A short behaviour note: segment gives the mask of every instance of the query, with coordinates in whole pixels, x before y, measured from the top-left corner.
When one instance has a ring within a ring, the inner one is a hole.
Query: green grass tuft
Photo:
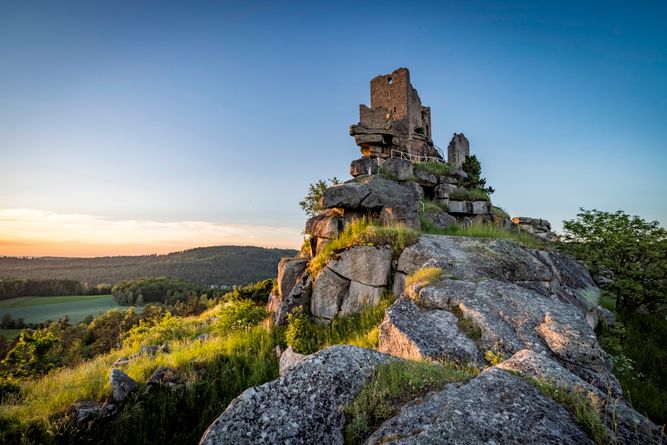
[[[414,285],[419,285],[420,287],[424,287],[436,283],[444,278],[444,271],[437,267],[431,266],[429,267],[424,267],[407,276],[405,282],[405,287],[408,288]]]
[[[519,373],[515,373],[525,380],[532,384],[545,395],[567,408],[573,415],[576,421],[594,442],[599,445],[603,445],[616,442],[613,437],[609,437],[607,429],[600,415],[597,410],[593,405],[592,401],[582,394],[577,392],[564,390],[549,382]],[[595,394],[590,394],[590,397],[595,398]]]
[[[449,174],[450,168],[449,164],[445,163],[435,162],[418,162],[413,164],[413,170],[421,170],[434,175],[439,176],[446,176]]]
[[[455,201],[490,201],[489,195],[483,191],[479,189],[472,189],[468,190],[464,189],[450,193],[449,199]]]
[[[401,405],[429,391],[441,389],[448,383],[468,380],[477,374],[474,370],[446,364],[397,360],[379,366],[374,374],[354,400],[345,409],[348,419],[345,434],[346,444],[360,444],[385,420],[396,413]]]
[[[511,219],[510,215],[503,209],[501,207],[493,206],[492,209],[492,215],[497,216],[504,219]]]
[[[290,315],[285,335],[287,343],[293,347],[296,352],[304,354],[311,354],[322,348],[338,344],[350,344],[370,348],[376,348],[378,344],[378,325],[382,322],[386,310],[394,300],[391,294],[385,296],[377,306],[365,308],[360,312],[341,317],[336,317],[328,324],[316,321],[307,314],[300,312]]]
[[[320,251],[311,261],[309,267],[312,276],[316,277],[325,266],[327,262],[339,252],[355,246],[390,246],[396,257],[404,249],[418,240],[419,232],[400,223],[382,224],[374,222],[369,218],[360,218],[349,223],[338,237],[325,244]]]
[[[432,227],[428,230],[425,230],[425,233],[441,235],[487,238],[500,239],[504,239],[513,241],[520,245],[531,248],[543,249],[546,247],[546,243],[538,238],[526,232],[509,230],[503,228],[498,225],[487,223],[481,224],[472,224],[466,227],[455,225],[449,227],[445,229],[439,229]]]

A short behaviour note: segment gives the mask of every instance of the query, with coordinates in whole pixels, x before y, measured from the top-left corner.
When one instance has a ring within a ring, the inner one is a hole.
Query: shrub
[[[454,201],[490,201],[490,197],[485,191],[478,189],[463,189],[450,193],[449,198]]]
[[[268,314],[264,306],[259,306],[251,300],[234,300],[220,304],[218,311],[218,320],[215,329],[224,334],[234,331],[246,330],[260,323],[266,318]]]
[[[367,306],[359,312],[340,317],[336,317],[328,324],[313,320],[310,316],[300,311],[289,316],[285,336],[287,344],[292,346],[297,353],[309,354],[325,347],[340,344],[351,344],[364,347],[376,347],[379,333],[377,328],[384,318],[385,311],[394,300],[392,294],[386,294],[378,306]]]
[[[493,351],[490,350],[485,352],[484,357],[492,366],[496,366],[504,361],[504,355],[501,353],[497,353]]]
[[[340,181],[335,177],[328,180],[319,180],[316,182],[309,185],[307,194],[303,200],[299,202],[300,206],[308,216],[312,217],[324,211],[320,204],[321,198],[327,187],[340,184]]]
[[[461,168],[467,174],[467,178],[460,179],[459,185],[468,189],[479,190],[488,194],[492,194],[495,190],[491,187],[486,187],[486,179],[481,177],[481,165],[474,154],[465,158]]]
[[[223,300],[231,301],[232,300],[251,300],[256,303],[261,304],[267,303],[269,295],[277,284],[275,279],[268,279],[249,284],[244,286],[236,287],[231,291],[223,295]]]
[[[316,277],[326,264],[328,260],[341,251],[351,247],[364,245],[369,246],[390,246],[395,256],[399,255],[406,247],[415,243],[419,235],[418,231],[411,229],[400,223],[382,224],[373,222],[371,218],[361,218],[350,222],[339,236],[323,246],[321,250],[311,261],[309,267],[312,276]]]
[[[421,170],[434,175],[439,176],[446,176],[449,174],[450,168],[449,164],[442,162],[418,162],[413,164],[413,169],[417,170]]]
[[[288,315],[288,324],[285,333],[285,338],[288,345],[292,346],[295,352],[302,354],[311,354],[315,352],[319,349],[319,331],[315,321],[311,320],[310,316],[298,308],[295,312]]]
[[[371,378],[357,396],[345,409],[348,420],[345,432],[346,443],[353,444],[362,443],[383,421],[396,413],[401,405],[429,391],[441,389],[448,383],[468,380],[475,375],[475,371],[446,364],[442,365],[432,363],[397,360],[379,366]]]

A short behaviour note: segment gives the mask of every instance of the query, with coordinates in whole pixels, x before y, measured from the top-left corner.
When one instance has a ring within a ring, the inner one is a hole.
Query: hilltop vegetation
[[[217,246],[199,248],[162,255],[127,256],[88,258],[43,257],[37,258],[0,257],[0,277],[31,279],[65,279],[78,281],[93,286],[102,283],[114,284],[124,280],[146,277],[155,277],[166,276],[188,280],[200,285],[240,285],[273,277],[280,257],[293,256],[298,252],[290,249],[272,249],[248,246]]]

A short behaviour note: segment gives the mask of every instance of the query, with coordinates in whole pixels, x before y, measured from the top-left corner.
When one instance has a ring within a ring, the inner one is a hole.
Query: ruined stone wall
[[[371,80],[371,108],[375,109],[382,107],[386,108],[392,115],[395,121],[407,121],[409,112],[408,107],[408,95],[411,89],[409,71],[405,68],[400,68],[389,74],[378,76]]]
[[[460,169],[465,159],[470,153],[469,146],[469,142],[465,136],[461,133],[457,134],[455,133],[452,139],[449,144],[448,149],[448,162],[452,168],[456,170]]]

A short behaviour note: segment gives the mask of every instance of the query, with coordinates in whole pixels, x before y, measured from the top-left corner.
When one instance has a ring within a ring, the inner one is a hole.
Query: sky
[[[407,66],[424,105],[431,106],[433,138],[438,147],[446,147],[454,132],[464,132],[494,193],[491,200],[514,216],[546,217],[557,231],[581,209],[621,210],[667,225],[667,6],[664,1],[489,2],[481,1],[395,2],[245,1],[189,2],[0,0],[0,255],[46,255],[79,256],[162,253],[201,246],[228,244],[299,248],[306,216],[298,206],[309,184],[321,178],[349,179],[349,163],[360,156],[348,127],[358,121],[358,104],[369,103],[369,79]]]

